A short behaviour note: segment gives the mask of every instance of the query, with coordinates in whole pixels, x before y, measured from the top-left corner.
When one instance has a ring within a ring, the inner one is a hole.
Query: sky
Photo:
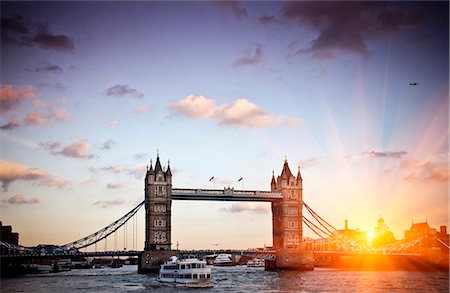
[[[374,228],[378,218],[382,216],[398,240],[413,222],[427,222],[434,228],[449,224],[449,27],[448,2],[353,2],[211,1],[165,2],[147,1],[127,2],[111,1],[89,2],[17,2],[1,1],[0,175],[0,208],[2,225],[12,225],[21,245],[64,244],[81,238],[106,226],[122,216],[143,200],[145,167],[159,155],[163,165],[172,167],[174,188],[225,188],[269,190],[272,171],[279,176],[285,157],[294,175],[299,165],[303,174],[303,201],[337,228],[343,229],[345,219],[349,220],[349,228],[366,231]],[[250,248],[272,244],[270,203],[174,201],[172,209],[172,241],[182,249],[203,248]],[[144,216],[141,210],[129,226],[121,247],[144,249]],[[316,236],[306,229],[303,237]]]

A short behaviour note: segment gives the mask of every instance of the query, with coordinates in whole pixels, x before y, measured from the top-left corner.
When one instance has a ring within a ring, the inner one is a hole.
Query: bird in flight
[[[416,86],[420,83],[415,82],[411,82],[411,83],[408,84],[412,86]]]

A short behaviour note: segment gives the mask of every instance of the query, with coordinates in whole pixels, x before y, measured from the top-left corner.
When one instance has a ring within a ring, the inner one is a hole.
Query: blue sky
[[[269,190],[272,170],[279,174],[286,155],[293,173],[300,164],[304,181],[304,201],[339,228],[347,218],[352,228],[371,229],[381,214],[398,239],[413,221],[427,221],[434,227],[448,223],[448,2],[246,2],[104,2],[2,2],[1,114],[0,121],[2,145],[0,176],[3,186],[0,196],[3,223],[13,225],[24,245],[44,243],[64,244],[96,231],[127,212],[143,198],[143,176],[146,166],[159,149],[162,162],[171,161],[175,187],[224,187]],[[271,244],[271,217],[268,204],[193,202],[174,202],[172,239],[185,248],[210,248],[211,243],[220,243],[224,247],[254,247]],[[139,223],[139,245],[143,246],[143,216],[141,212]],[[215,175],[215,184],[208,180]]]

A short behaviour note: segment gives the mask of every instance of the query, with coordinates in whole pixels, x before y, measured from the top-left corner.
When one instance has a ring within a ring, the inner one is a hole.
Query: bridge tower
[[[170,162],[168,162],[168,167],[164,171],[161,165],[158,153],[154,170],[151,161],[149,169],[148,167],[145,179],[145,220],[145,250],[150,251],[171,250],[171,205],[172,201],[171,197],[172,189],[172,174],[170,168]]]
[[[266,269],[286,269],[309,270],[313,269],[313,258],[312,251],[307,251],[303,249],[302,224],[303,190],[302,185],[303,182],[299,166],[296,178],[291,172],[286,158],[281,173],[276,180],[274,173],[272,174],[271,187],[271,192],[278,192],[284,195],[282,199],[272,202],[271,206],[272,210],[273,240],[273,245],[276,250],[276,260],[266,263]]]
[[[303,204],[302,191],[302,179],[299,167],[297,177],[294,177],[290,170],[287,159],[286,159],[280,176],[278,176],[276,181],[274,174],[272,175],[271,190],[273,192],[278,192],[283,195],[283,199],[272,203],[273,244],[275,249],[301,249],[302,239],[302,208]]]

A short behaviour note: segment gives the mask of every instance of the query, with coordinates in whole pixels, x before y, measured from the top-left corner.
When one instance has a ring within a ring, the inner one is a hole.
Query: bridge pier
[[[266,260],[265,265],[265,270],[269,271],[282,270],[294,270],[305,271],[314,269],[314,263],[313,252],[309,250],[281,250],[276,252],[276,258],[272,261]]]
[[[180,257],[179,251],[169,250],[165,250],[163,251],[145,251],[139,255],[138,264],[138,273],[156,273],[160,270],[160,265],[165,261],[169,260],[170,256],[175,256]]]

